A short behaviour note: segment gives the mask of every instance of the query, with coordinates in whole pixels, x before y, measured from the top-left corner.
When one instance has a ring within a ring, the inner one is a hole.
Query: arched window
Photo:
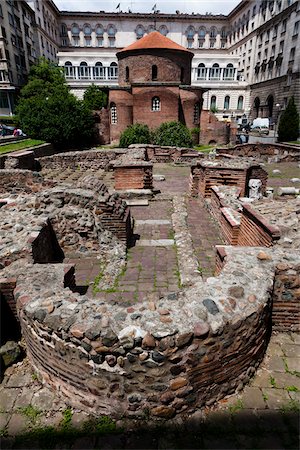
[[[94,78],[97,79],[104,79],[104,68],[101,62],[96,62],[95,67],[93,69]]]
[[[143,25],[138,25],[135,31],[136,31],[136,35],[137,39],[139,39],[143,37],[145,33],[145,30]]]
[[[79,78],[82,79],[89,79],[90,77],[90,66],[89,68],[86,62],[82,62],[80,63],[79,72]]]
[[[112,62],[108,70],[108,78],[111,79],[117,79],[118,75],[118,66],[116,62]]]
[[[202,26],[199,30],[198,34],[199,38],[205,39],[206,33],[206,29],[203,27]]]
[[[217,34],[217,29],[215,27],[211,27],[210,32],[210,38],[216,38]]]
[[[181,67],[180,81],[183,83],[184,81],[184,67]]]
[[[157,80],[158,74],[158,70],[157,65],[152,65],[152,79],[153,81]]]
[[[79,36],[79,30],[80,32],[78,24],[74,23],[73,22],[71,29],[72,35],[75,36]]]
[[[67,37],[67,25],[63,23],[61,25],[61,36],[63,37]]]
[[[223,79],[226,80],[233,80],[234,78],[235,70],[233,66],[233,64],[229,63],[224,70],[224,74]]]
[[[107,29],[107,32],[109,41],[109,45],[110,47],[114,47],[115,45],[115,39],[116,29],[114,25],[109,25]]]
[[[168,33],[168,29],[165,25],[161,25],[163,26],[160,26],[159,31],[162,35],[166,36]]]
[[[206,69],[205,64],[201,63],[198,65],[197,74],[197,79],[200,80],[206,80],[207,72],[207,67]]]
[[[160,98],[156,96],[152,98],[152,111],[160,111],[161,107]]]
[[[65,70],[65,74],[67,79],[70,78],[74,78],[75,74],[75,68],[73,67],[71,62],[69,61],[67,61],[64,66]]]
[[[111,124],[117,124],[118,120],[117,115],[117,108],[115,103],[111,103],[110,106],[111,120]]]
[[[260,116],[259,115],[260,102],[260,98],[258,97],[256,97],[254,101],[254,108],[256,112],[256,117]]]
[[[243,108],[243,104],[244,98],[243,96],[239,96],[238,99],[237,108],[238,110],[242,110]]]
[[[97,36],[103,36],[104,32],[104,29],[102,25],[101,24],[97,24],[95,28],[95,32]]]
[[[274,98],[273,95],[269,95],[267,99],[268,111],[268,112],[270,119],[273,115]]]
[[[224,26],[221,30],[221,38],[224,39],[227,37],[227,32],[225,27]]]
[[[221,68],[220,70],[219,64],[216,63],[215,62],[210,70],[209,80],[220,80]]]
[[[190,26],[189,26],[186,32],[187,40],[188,44],[188,48],[192,48],[193,46],[195,31],[194,27]]]
[[[85,35],[86,36],[90,36],[92,32],[92,28],[91,28],[90,24],[85,24],[83,27],[83,31]]]
[[[224,103],[224,109],[227,110],[229,109],[230,101],[230,96],[226,95],[228,96],[225,96]]]
[[[194,112],[193,123],[195,124],[199,124],[200,116],[200,103],[198,102],[197,101],[194,105]]]
[[[216,109],[216,97],[214,94],[211,98],[210,106],[210,110],[215,111]]]
[[[129,79],[129,68],[130,67],[126,66],[125,73],[125,81],[127,81],[128,83]]]

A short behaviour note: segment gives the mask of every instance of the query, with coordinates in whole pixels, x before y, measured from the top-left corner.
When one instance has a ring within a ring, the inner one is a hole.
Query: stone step
[[[156,219],[149,219],[145,220],[135,220],[135,225],[170,225],[171,223],[171,221],[169,220],[160,219],[154,220]]]
[[[141,246],[162,247],[171,246],[175,244],[175,241],[172,239],[155,239],[157,240],[152,239],[146,240],[148,239],[140,239],[142,240],[137,240],[136,243],[137,246]]]

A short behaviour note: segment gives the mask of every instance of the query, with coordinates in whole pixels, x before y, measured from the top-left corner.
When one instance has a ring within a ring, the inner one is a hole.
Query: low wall
[[[271,159],[272,160],[280,162],[281,161],[300,161],[300,150],[299,146],[295,146],[287,144],[281,144],[258,143],[254,144],[245,144],[237,145],[232,148],[220,148],[216,150],[218,154],[226,154],[243,157],[252,157],[264,160],[266,161]]]
[[[289,331],[300,332],[300,265],[283,262],[276,265],[274,289],[273,294],[273,308],[272,317],[273,329],[279,331]]]
[[[13,267],[5,269],[17,273],[17,285],[15,291],[20,319],[29,357],[37,371],[41,373],[45,381],[60,390],[73,407],[80,407],[96,414],[129,415],[137,418],[147,410],[152,417],[170,418],[179,413],[192,411],[204,405],[208,406],[247,383],[262,359],[267,345],[271,312],[271,297],[274,273],[274,258],[271,253],[269,260],[263,262],[257,259],[258,249],[246,249],[228,248],[225,265],[220,275],[208,284],[199,281],[179,294],[172,294],[160,300],[155,306],[142,302],[129,308],[83,297],[62,287],[66,270],[64,265],[29,266],[18,273]],[[50,281],[53,294],[45,299],[42,292],[37,296],[37,281],[43,279],[43,291]],[[239,279],[232,275],[238,269]]]
[[[37,146],[25,148],[25,149],[14,152],[10,152],[2,155],[0,155],[0,169],[8,168],[12,168],[25,169],[34,170],[36,166],[33,158],[36,158],[51,155],[56,152],[51,143],[46,143]],[[13,155],[24,153],[26,156],[26,152],[33,152],[32,156],[32,161],[30,161],[30,166],[28,166],[28,158],[24,157],[19,159],[18,163],[12,167],[7,160],[12,159]]]
[[[280,231],[278,227],[270,225],[265,219],[262,215],[253,210],[250,205],[243,205],[243,210],[241,219],[240,230],[238,238],[238,245],[243,246],[258,246],[269,247],[273,245],[276,241],[280,239]]]
[[[115,190],[142,189],[146,189],[153,190],[153,164],[149,162],[133,162],[125,164],[119,163],[121,164],[116,163],[113,168],[114,174],[114,186]]]
[[[249,163],[237,163],[232,161],[228,162],[216,161],[207,161],[207,160],[191,166],[190,181],[189,191],[191,196],[195,197],[200,195],[207,198],[211,197],[211,191],[213,186],[219,186],[224,185],[231,186],[235,186],[240,189],[240,194],[242,197],[247,195],[248,191],[248,183],[251,178],[259,178],[262,182],[262,193],[265,192],[267,181],[267,172],[258,165]]]
[[[10,169],[12,170],[2,170],[0,174],[0,195],[10,193],[16,194],[23,193],[33,193],[54,185],[54,182],[44,180],[44,179],[39,173],[26,170]]]

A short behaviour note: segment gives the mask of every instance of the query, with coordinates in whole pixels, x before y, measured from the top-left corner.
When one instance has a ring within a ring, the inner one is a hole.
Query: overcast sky
[[[60,10],[81,11],[98,11],[103,10],[109,12],[116,12],[116,8],[120,2],[120,10],[127,12],[129,7],[132,12],[151,12],[155,3],[157,9],[164,13],[175,13],[176,9],[183,13],[196,13],[205,14],[206,12],[216,14],[228,14],[241,0],[122,0],[83,0],[54,0],[55,3]]]

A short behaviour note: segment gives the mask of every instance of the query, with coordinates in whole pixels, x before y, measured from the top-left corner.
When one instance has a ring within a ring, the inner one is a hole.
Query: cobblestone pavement
[[[39,381],[26,359],[10,368],[6,372],[0,388],[0,414],[1,448],[11,448],[102,449],[185,449],[189,448],[206,449],[298,449],[300,385],[300,335],[296,334],[281,333],[272,336],[263,363],[250,383],[244,390],[223,400],[211,410],[207,409],[198,412],[188,418],[176,419],[170,424],[156,426],[146,418],[140,422],[120,421],[115,423],[107,418],[92,418],[82,411],[70,409],[60,396]]]

